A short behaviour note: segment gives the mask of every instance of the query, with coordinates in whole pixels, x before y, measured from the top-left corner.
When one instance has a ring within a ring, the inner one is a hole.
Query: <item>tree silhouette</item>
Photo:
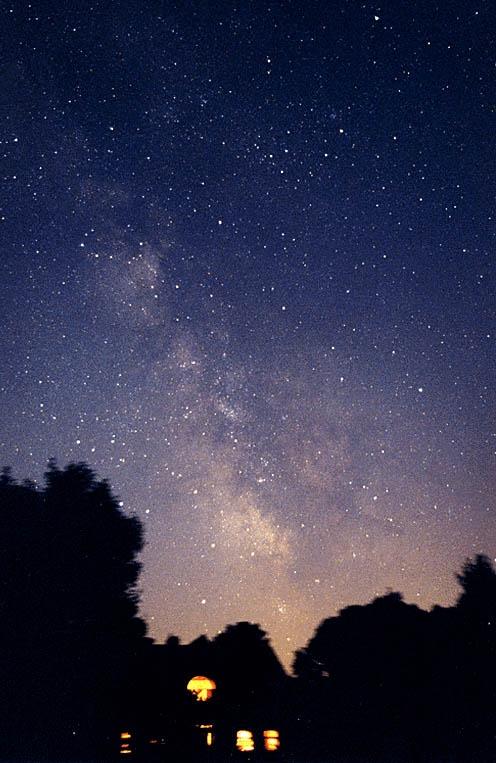
[[[421,721],[421,700],[424,674],[421,668],[425,650],[425,628],[427,613],[403,601],[401,594],[391,592],[364,606],[351,606],[343,609],[338,616],[322,621],[305,649],[298,652],[293,666],[301,687],[303,728],[311,750],[316,756],[326,754],[330,748],[350,757],[367,755],[372,759],[385,759],[391,754],[402,760],[398,750],[408,748],[411,757],[415,754],[415,734]]]
[[[225,737],[233,738],[234,729],[249,729],[260,736],[263,728],[281,729],[288,708],[288,678],[277,657],[264,630],[258,624],[242,621],[228,626],[213,639],[212,646],[214,665],[214,675],[218,688],[219,714]]]
[[[143,741],[158,733],[168,740],[167,754],[180,759],[199,758],[194,732],[211,722],[224,745],[216,748],[230,756],[234,729],[282,728],[286,746],[303,759],[324,760],[330,756],[347,761],[440,761],[494,763],[496,756],[496,573],[490,559],[482,554],[466,560],[457,578],[462,590],[454,607],[435,607],[429,613],[403,601],[402,595],[392,591],[363,606],[350,606],[320,624],[306,646],[295,654],[294,678],[288,679],[260,625],[242,621],[228,626],[211,641],[203,635],[184,646],[173,636],[160,646],[145,638],[145,627],[138,615],[138,556],[143,544],[140,522],[124,514],[108,483],[98,479],[86,464],[70,464],[61,470],[51,461],[42,488],[29,481],[18,484],[6,468],[0,474],[0,758],[10,761],[102,757],[122,722],[137,729]],[[194,675],[206,675],[217,683],[214,695],[204,708],[185,688]]]
[[[462,588],[456,607],[437,607],[428,613],[404,602],[400,593],[390,593],[363,606],[351,606],[321,623],[307,646],[296,653],[293,668],[297,681],[294,710],[297,729],[293,745],[303,756],[321,760],[331,753],[348,761],[449,761],[489,763],[496,759],[496,574],[489,557],[480,555],[466,560],[457,578]]]
[[[457,577],[462,589],[455,610],[455,630],[453,636],[456,649],[449,667],[455,680],[453,716],[456,720],[455,736],[461,761],[468,759],[471,754],[480,761],[495,761],[496,755],[496,573],[489,558],[484,555],[478,555],[471,559],[467,559]]]
[[[213,639],[213,648],[216,655],[217,669],[222,672],[225,684],[232,687],[233,692],[239,694],[239,672],[243,674],[245,694],[255,693],[284,679],[285,673],[273,650],[266,633],[258,624],[243,621],[228,626]]]
[[[457,574],[457,579],[462,588],[462,592],[458,599],[457,606],[460,611],[469,614],[475,620],[488,619],[496,613],[496,573],[490,559],[485,555],[480,554],[471,559],[467,559],[464,564],[461,573]]]
[[[184,646],[176,636],[169,636],[164,644],[154,644],[147,651],[140,673],[141,678],[140,725],[145,732],[143,736],[167,738],[167,754],[174,760],[199,760],[205,753],[205,743],[198,731],[205,724],[212,724],[215,730],[215,753],[222,760],[231,758],[237,728],[247,728],[258,734],[258,748],[262,746],[262,729],[280,728],[284,710],[287,706],[286,686],[289,680],[277,658],[264,631],[257,624],[241,622],[227,627],[211,641],[203,634]],[[208,701],[199,701],[186,687],[194,676],[205,676],[214,681],[216,688]]]
[[[71,464],[61,470],[51,461],[45,476],[45,486],[37,490],[33,484],[17,485],[6,470],[0,480],[0,678],[2,689],[0,715],[0,745],[12,756],[19,751],[40,757],[77,751],[79,755],[98,751],[117,720],[122,692],[129,679],[130,664],[143,639],[145,627],[137,615],[138,595],[135,587],[140,568],[136,557],[142,547],[142,532],[138,520],[123,513],[107,482],[98,480],[87,464]]]

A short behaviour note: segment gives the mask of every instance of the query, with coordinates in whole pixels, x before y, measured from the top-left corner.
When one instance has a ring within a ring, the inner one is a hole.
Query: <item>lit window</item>
[[[236,736],[236,747],[238,751],[243,752],[252,752],[254,749],[254,745],[253,732],[246,730],[238,730]]]
[[[213,724],[198,724],[196,727],[206,732],[204,738],[207,746],[212,747],[214,739],[213,730]]]
[[[130,732],[126,731],[120,732],[120,738],[119,753],[122,755],[127,755],[132,754],[132,750],[130,742],[132,736]]]
[[[278,730],[266,730],[263,732],[264,740],[264,746],[265,750],[270,751],[277,751],[280,746],[280,736]]]
[[[211,698],[214,690],[216,689],[216,685],[214,681],[204,676],[195,676],[187,683],[187,690],[194,694],[197,701],[205,701]]]

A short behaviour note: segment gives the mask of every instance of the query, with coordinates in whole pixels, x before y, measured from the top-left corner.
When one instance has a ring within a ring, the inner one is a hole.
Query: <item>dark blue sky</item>
[[[425,607],[454,600],[454,574],[467,554],[494,553],[495,363],[494,168],[494,9],[489,2],[309,2],[175,3],[44,2],[3,5],[1,17],[5,66],[1,106],[1,309],[0,458],[19,475],[40,478],[49,455],[62,462],[85,459],[112,482],[127,508],[145,521],[148,543],[143,558],[143,613],[157,639],[173,631],[187,639],[239,619],[254,619],[268,630],[283,660],[306,640],[319,620],[349,603],[367,600],[390,585]]]

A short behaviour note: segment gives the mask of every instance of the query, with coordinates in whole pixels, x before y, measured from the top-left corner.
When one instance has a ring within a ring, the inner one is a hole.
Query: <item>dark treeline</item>
[[[482,555],[465,564],[458,578],[463,590],[454,608],[435,607],[430,613],[404,602],[400,593],[389,593],[364,606],[351,606],[321,623],[306,648],[297,652],[294,664],[298,687],[296,716],[302,729],[296,734],[295,746],[299,739],[311,740],[309,746],[317,760],[325,756],[325,750],[332,750],[338,759],[396,761],[496,761],[496,575],[489,560]]]
[[[281,729],[284,755],[288,760],[339,761],[493,762],[496,758],[496,574],[489,558],[480,555],[466,561],[458,577],[460,593],[456,606],[425,611],[404,602],[400,593],[391,592],[363,606],[351,606],[321,623],[306,646],[295,654],[292,677],[285,673],[259,625],[236,623],[211,640],[203,636],[184,646],[173,635],[163,644],[154,644],[146,635],[146,626],[138,616],[138,556],[143,544],[140,522],[124,514],[106,482],[98,480],[86,464],[72,464],[61,470],[50,463],[43,489],[28,482],[17,484],[6,469],[0,480],[0,760],[102,759],[115,753],[120,729],[137,728],[146,738],[159,732],[169,741],[167,760],[186,759],[193,704],[185,684],[194,675],[208,675],[219,687],[208,708],[218,728],[251,724]]]
[[[135,587],[140,568],[136,558],[143,545],[140,522],[123,514],[106,481],[98,481],[87,465],[70,465],[62,471],[50,462],[43,491],[30,483],[16,484],[5,469],[0,480],[0,756],[9,759],[18,755],[41,757],[56,754],[78,756],[91,753],[119,721],[133,659],[145,635],[145,624],[137,617],[138,599]]]

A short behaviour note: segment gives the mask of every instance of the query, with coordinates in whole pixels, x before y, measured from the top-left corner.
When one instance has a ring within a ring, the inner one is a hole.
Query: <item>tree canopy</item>
[[[138,616],[138,592],[136,586],[140,569],[137,557],[143,545],[142,529],[138,519],[125,515],[106,481],[100,480],[86,464],[70,464],[61,470],[51,461],[42,488],[28,482],[17,484],[5,469],[0,480],[0,684],[2,688],[0,715],[0,745],[19,744],[19,736],[38,750],[43,746],[49,756],[55,739],[63,751],[74,743],[81,749],[102,741],[104,717],[108,724],[109,711],[119,694],[132,657],[145,633],[144,623]],[[50,733],[56,724],[57,734]]]
[[[494,712],[496,705],[496,573],[490,558],[481,554],[466,560],[457,576],[461,589],[456,605],[424,611],[404,601],[400,593],[391,591],[367,604],[349,606],[321,622],[307,645],[295,654],[293,679],[287,677],[262,627],[249,621],[229,625],[212,639],[202,635],[184,647],[175,636],[162,645],[151,643],[138,613],[139,554],[143,546],[142,528],[137,518],[127,515],[108,484],[82,462],[61,468],[50,461],[43,486],[29,481],[16,482],[7,468],[0,475],[0,758],[11,760],[103,757],[108,741],[112,750],[120,723],[129,718],[145,735],[157,728],[178,742],[177,756],[184,757],[181,739],[191,731],[192,718],[198,724],[204,711],[185,688],[192,676],[209,676],[217,687],[208,706],[209,720],[227,733],[240,726],[284,728],[288,746],[305,759],[324,760],[331,754],[349,761],[446,760],[492,762],[496,759]]]

